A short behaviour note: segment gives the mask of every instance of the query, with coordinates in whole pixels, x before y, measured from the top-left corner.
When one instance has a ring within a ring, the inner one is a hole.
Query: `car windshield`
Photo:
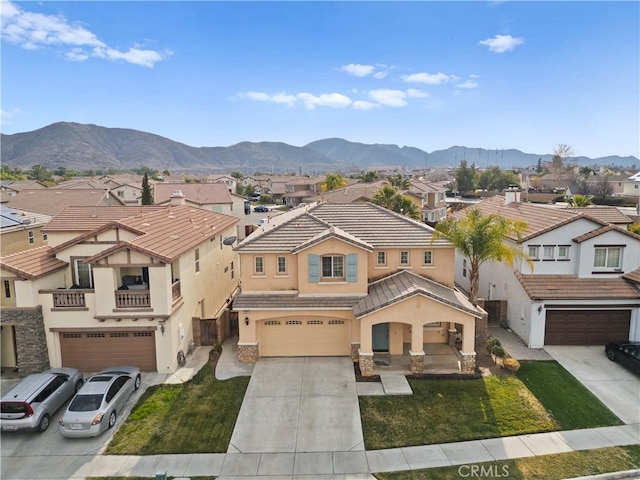
[[[94,411],[99,409],[102,402],[103,394],[95,394],[87,395],[77,394],[69,406],[69,411],[75,411],[79,412]]]

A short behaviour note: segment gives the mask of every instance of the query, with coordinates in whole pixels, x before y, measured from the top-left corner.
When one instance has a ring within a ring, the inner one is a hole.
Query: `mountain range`
[[[226,147],[194,147],[154,134],[131,129],[113,128],[69,122],[58,122],[34,131],[1,135],[1,153],[3,165],[25,169],[37,164],[51,170],[61,167],[76,171],[99,170],[126,171],[144,166],[160,171],[168,170],[173,173],[197,173],[239,170],[248,175],[257,171],[280,173],[289,172],[304,173],[345,172],[365,170],[375,166],[390,166],[413,168],[425,168],[445,166],[455,167],[463,160],[480,167],[522,168],[537,165],[539,159],[543,162],[551,160],[551,154],[532,154],[513,149],[495,150],[457,146],[428,153],[418,148],[388,144],[364,144],[337,138],[318,140],[301,147],[278,142],[243,142]],[[598,158],[572,157],[571,161],[580,165],[612,165],[635,169],[640,163],[637,157],[608,156]]]

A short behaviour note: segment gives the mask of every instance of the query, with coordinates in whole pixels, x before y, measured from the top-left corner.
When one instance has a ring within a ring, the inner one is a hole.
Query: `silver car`
[[[107,368],[88,378],[85,384],[77,393],[59,420],[59,431],[62,436],[71,438],[82,437],[94,437],[111,428],[116,424],[117,416],[133,392],[139,389],[141,382],[140,370],[133,366],[120,366]]]
[[[40,373],[27,376],[2,396],[0,408],[0,427],[3,432],[23,430],[27,430],[43,432],[47,429],[50,423],[51,416],[81,388],[84,380],[83,375],[78,369],[66,368],[53,368]]]

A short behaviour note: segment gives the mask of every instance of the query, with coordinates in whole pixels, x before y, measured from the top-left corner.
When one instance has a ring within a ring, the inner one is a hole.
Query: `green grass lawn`
[[[250,377],[240,377],[222,381],[216,380],[212,366],[207,363],[192,380],[184,384],[174,385],[161,385],[150,387],[143,395],[127,420],[115,434],[107,449],[107,454],[141,455],[226,452]]]
[[[512,375],[502,376],[492,376],[470,380],[409,380],[414,395],[407,396],[359,397],[366,449],[377,449],[451,442],[557,430],[559,426],[520,380]]]
[[[640,468],[640,446],[634,445],[625,447],[614,447],[592,450],[492,462],[473,464],[477,467],[485,468],[485,475],[472,476],[468,466],[445,467],[401,472],[396,472],[374,475],[380,480],[459,480],[464,477],[469,478],[507,478],[511,480],[557,480],[581,476],[585,476]]]
[[[597,427],[602,426],[619,425],[623,423],[608,408],[573,376],[555,361],[522,361],[517,376],[538,399],[543,406],[550,412],[561,429],[566,430]]]

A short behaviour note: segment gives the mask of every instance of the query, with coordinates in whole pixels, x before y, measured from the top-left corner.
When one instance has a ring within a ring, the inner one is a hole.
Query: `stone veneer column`
[[[369,376],[373,375],[373,370],[374,364],[373,357],[373,353],[364,353],[360,350],[358,351],[359,357],[359,363],[360,371],[363,376]]]
[[[238,343],[238,356],[239,360],[243,363],[255,363],[258,358],[258,346],[257,342],[255,343]]]
[[[474,373],[476,364],[476,353],[474,352],[472,353],[461,353],[461,369],[462,373]]]
[[[351,357],[353,362],[357,362],[359,359],[359,355],[360,343],[354,343],[356,342],[352,343],[351,344]]]
[[[425,356],[425,352],[414,352],[410,351],[410,369],[412,374],[418,374],[423,373],[424,368]]]
[[[451,346],[455,346],[456,342],[456,338],[457,330],[455,329],[449,329],[448,332],[448,345]]]
[[[9,325],[14,327],[16,348],[17,364],[18,372],[23,375],[42,372],[50,367],[48,349],[41,306],[31,308],[3,307],[0,321],[2,325]]]

